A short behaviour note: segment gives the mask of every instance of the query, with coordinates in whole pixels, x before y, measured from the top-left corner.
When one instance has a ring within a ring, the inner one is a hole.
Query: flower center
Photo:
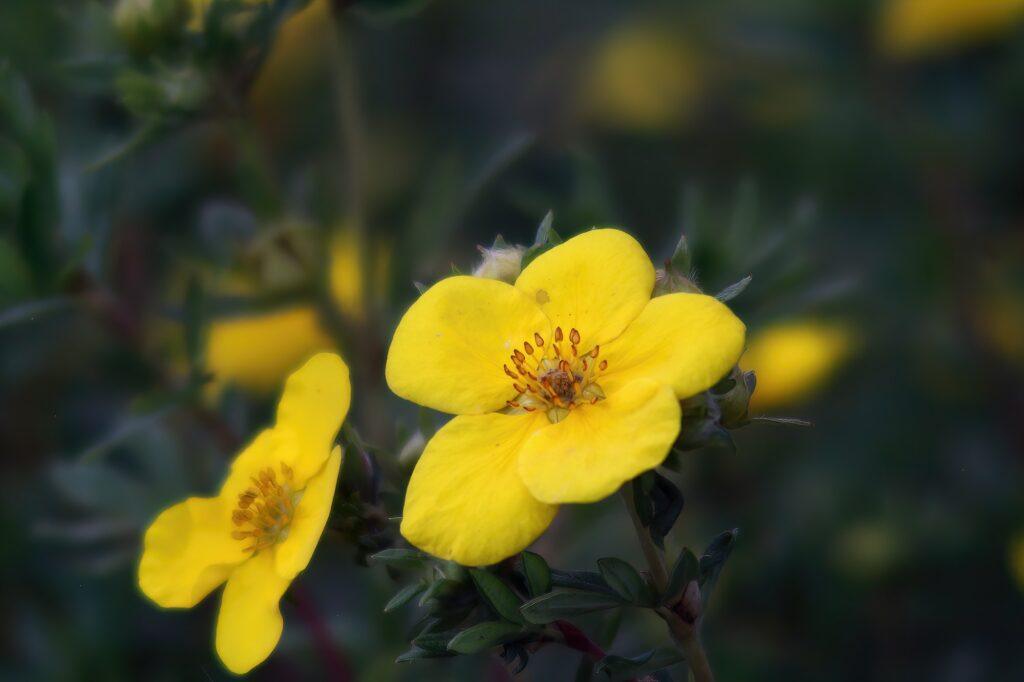
[[[256,476],[251,477],[252,485],[239,495],[237,507],[232,514],[232,520],[237,529],[232,532],[232,537],[237,540],[252,541],[243,551],[255,553],[271,546],[287,537],[287,531],[294,514],[297,495],[294,486],[293,469],[282,461],[280,468],[281,473],[280,480],[272,467],[263,468]]]
[[[518,396],[506,403],[513,413],[543,410],[550,421],[555,424],[565,418],[571,410],[583,404],[592,404],[606,397],[596,379],[608,368],[607,360],[598,360],[601,347],[595,346],[586,353],[579,350],[581,336],[578,330],[572,329],[569,334],[567,348],[561,327],[556,327],[552,342],[548,345],[539,333],[534,333],[533,342],[525,341],[522,350],[515,349],[511,356],[512,368],[507,364],[503,365],[504,372],[513,380],[513,386]]]

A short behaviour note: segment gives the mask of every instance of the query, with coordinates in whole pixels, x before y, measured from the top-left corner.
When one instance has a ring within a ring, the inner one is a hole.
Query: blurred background
[[[139,595],[134,576],[142,531],[159,510],[183,497],[213,492],[238,447],[269,419],[283,377],[316,350],[339,348],[353,370],[353,426],[385,475],[377,504],[385,514],[400,514],[402,486],[429,431],[442,420],[393,397],[383,383],[383,360],[393,327],[421,284],[476,267],[499,233],[507,243],[529,245],[547,211],[563,238],[595,225],[621,226],[637,236],[660,265],[685,234],[697,283],[711,294],[751,275],[750,285],[730,302],[751,332],[741,366],[758,374],[751,414],[810,420],[810,428],[765,420],[718,433],[675,460],[686,509],[668,544],[701,548],[724,528],[741,532],[704,622],[705,645],[720,680],[1024,680],[1024,390],[1024,2],[1016,0],[691,0],[687,2],[394,0],[339,1],[3,0],[0,20],[0,678],[15,680],[227,679],[212,649],[216,597],[187,612],[160,611]],[[286,628],[278,651],[252,676],[261,679],[322,678],[343,668],[354,679],[509,679],[500,661],[482,656],[398,664],[416,608],[381,613],[396,585],[384,570],[359,564],[389,530],[352,522],[349,542],[324,542],[284,606]],[[639,556],[620,499],[566,509],[534,548],[559,568],[590,568],[599,556]],[[625,656],[666,635],[658,620],[629,613],[610,649]],[[572,679],[580,655],[550,646],[537,653],[520,679]],[[348,457],[339,499],[366,499],[366,457]]]

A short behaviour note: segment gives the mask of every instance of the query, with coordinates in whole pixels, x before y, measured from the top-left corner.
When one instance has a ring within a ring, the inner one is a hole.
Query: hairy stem
[[[668,584],[668,576],[662,553],[655,545],[649,531],[642,523],[637,513],[632,486],[632,482],[627,482],[620,490],[633,525],[655,586],[659,592],[664,592]]]

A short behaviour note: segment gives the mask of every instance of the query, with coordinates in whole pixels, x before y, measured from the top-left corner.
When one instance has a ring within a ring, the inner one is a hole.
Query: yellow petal
[[[193,497],[164,510],[147,529],[144,539],[144,547],[138,571],[138,582],[143,593],[159,605],[165,607],[192,607],[225,580],[233,568],[247,557],[241,543],[231,538],[230,511],[219,498],[205,498]]]
[[[286,376],[314,353],[333,348],[334,344],[320,324],[315,310],[309,307],[298,307],[273,312],[214,320],[210,326],[206,350],[206,363],[215,380],[215,389],[230,384],[258,392],[269,392],[277,390]]]
[[[216,627],[216,649],[221,660],[230,671],[236,674],[244,674],[266,659],[275,648],[283,629],[283,622],[279,608],[279,601],[291,581],[279,575],[274,568],[274,557],[271,551],[263,550],[234,570],[230,577],[224,590]]]
[[[744,369],[756,371],[756,389],[751,400],[751,407],[757,411],[797,402],[811,394],[826,382],[851,352],[855,342],[848,328],[844,325],[811,320],[799,320],[769,326],[753,336],[741,363]]]
[[[342,448],[336,446],[322,470],[309,480],[296,507],[294,515],[288,530],[288,537],[275,547],[275,564],[278,573],[284,577],[292,579],[307,566],[322,534],[330,513],[342,459]]]
[[[233,510],[241,493],[252,487],[251,479],[267,468],[273,469],[277,476],[282,474],[280,465],[283,463],[294,469],[301,451],[295,436],[291,431],[276,429],[264,429],[242,451],[233,462],[228,475],[220,491],[220,496],[228,509]],[[296,485],[300,487],[305,484],[305,478],[300,479],[296,474]]]
[[[289,377],[278,405],[276,429],[285,429],[295,434],[300,452],[290,464],[295,470],[296,480],[302,482],[320,470],[330,454],[335,438],[349,409],[351,397],[351,388],[348,367],[338,355],[330,353],[321,353],[311,358],[298,370]]]
[[[525,548],[544,531],[553,519],[557,508],[537,501],[524,487],[517,472],[517,458],[519,447],[531,432],[547,422],[545,417],[535,414],[523,415],[488,414],[476,416],[459,416],[447,423],[430,441],[416,467],[407,490],[401,529],[402,535],[414,545],[433,555],[469,566],[489,565],[511,556]]]
[[[640,379],[615,392],[609,392],[606,400],[576,408],[562,421],[537,431],[525,442],[519,454],[519,473],[530,493],[539,500],[552,504],[593,502],[612,494],[625,482],[661,463],[667,455],[680,429],[680,406],[670,386],[647,379]]]
[[[554,326],[561,326],[566,337],[574,327],[581,335],[580,350],[588,350],[596,344],[604,344],[618,336],[646,305],[653,290],[655,274],[650,260],[638,242],[625,232],[614,229],[598,229],[581,234],[542,254],[529,264],[516,281],[516,286],[539,304]]]
[[[653,298],[620,337],[602,349],[599,355],[608,361],[608,368],[599,381],[605,392],[616,390],[643,376],[671,385],[679,399],[692,396],[713,386],[734,366],[743,350],[746,327],[726,306],[713,297],[697,294],[677,293]]]
[[[1010,32],[1015,25],[1024,18],[1024,0],[973,0],[969,2],[962,0],[888,0],[882,7],[879,30],[881,46],[886,53],[895,57],[915,57],[944,52],[961,46],[980,42]]]
[[[513,366],[509,356],[526,341],[532,342],[535,332],[549,338],[550,324],[538,307],[520,291],[505,282],[457,275],[440,281],[423,294],[404,315],[394,335],[387,358],[386,379],[391,390],[403,398],[440,411],[457,414],[480,414],[497,410],[516,395],[511,378],[505,375],[502,365]]]

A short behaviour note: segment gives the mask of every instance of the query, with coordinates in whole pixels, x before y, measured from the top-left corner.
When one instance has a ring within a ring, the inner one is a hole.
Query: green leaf
[[[470,573],[477,590],[485,601],[499,616],[507,621],[520,624],[524,622],[519,610],[521,602],[518,596],[495,575],[484,569],[470,569]]]
[[[657,546],[664,548],[664,539],[673,527],[684,507],[684,499],[680,490],[668,479],[655,471],[649,471],[633,480],[634,501],[635,507],[642,524],[649,529],[652,539]]]
[[[434,658],[450,657],[454,655],[447,651],[434,651],[426,650],[415,646],[395,658],[395,663],[404,663],[418,660]]]
[[[699,561],[699,582],[701,589],[702,602],[706,605],[711,592],[726,561],[729,557],[735,544],[739,529],[733,529],[720,534],[708,545]]]
[[[668,647],[664,647],[645,652],[641,654],[631,657],[612,655],[605,656],[595,667],[595,673],[611,680],[624,680],[647,675],[682,662],[686,659],[679,650]]]
[[[532,623],[543,624],[564,618],[623,606],[624,602],[619,597],[603,594],[579,590],[564,589],[554,591],[533,599],[522,606],[521,611],[526,620]]]
[[[457,633],[452,630],[437,632],[427,632],[419,635],[412,640],[412,644],[417,647],[426,651],[442,653],[448,651],[449,644]]]
[[[752,275],[747,275],[746,277],[730,285],[715,295],[715,298],[724,303],[729,301],[737,297],[745,290],[752,280]]]
[[[688,275],[691,267],[691,255],[689,245],[687,238],[684,233],[681,237],[670,260],[671,267],[677,272],[683,275]]]
[[[649,592],[643,579],[633,566],[619,558],[602,558],[597,561],[601,573],[605,581],[617,594],[630,603],[639,604],[647,603],[649,598]]]
[[[593,571],[563,571],[556,569],[550,569],[551,581],[553,586],[601,593],[613,597],[617,596],[616,592],[607,584],[600,573]]]
[[[369,561],[384,564],[396,568],[411,569],[422,568],[427,564],[429,557],[418,550],[398,548],[391,548],[379,552],[368,557]]]
[[[552,582],[551,571],[546,561],[540,555],[525,550],[522,554],[522,565],[527,584],[531,597],[536,597],[541,595],[550,591]]]
[[[562,243],[562,239],[553,229],[553,212],[549,210],[538,227],[534,244],[529,247],[524,254],[521,263],[523,269],[538,256],[557,245]]]
[[[490,621],[477,624],[457,634],[448,644],[448,650],[463,654],[472,654],[487,650],[502,643],[516,639],[522,634],[522,626],[503,621]]]
[[[389,613],[399,608],[407,603],[426,588],[427,585],[425,581],[420,582],[408,585],[404,587],[389,600],[383,609],[385,613]]]
[[[670,604],[679,599],[690,582],[698,579],[700,571],[698,559],[688,548],[684,548],[677,557],[663,600]]]
[[[432,599],[436,599],[454,592],[459,589],[460,583],[446,578],[441,578],[431,583],[423,593],[419,600],[418,605],[422,606]]]

